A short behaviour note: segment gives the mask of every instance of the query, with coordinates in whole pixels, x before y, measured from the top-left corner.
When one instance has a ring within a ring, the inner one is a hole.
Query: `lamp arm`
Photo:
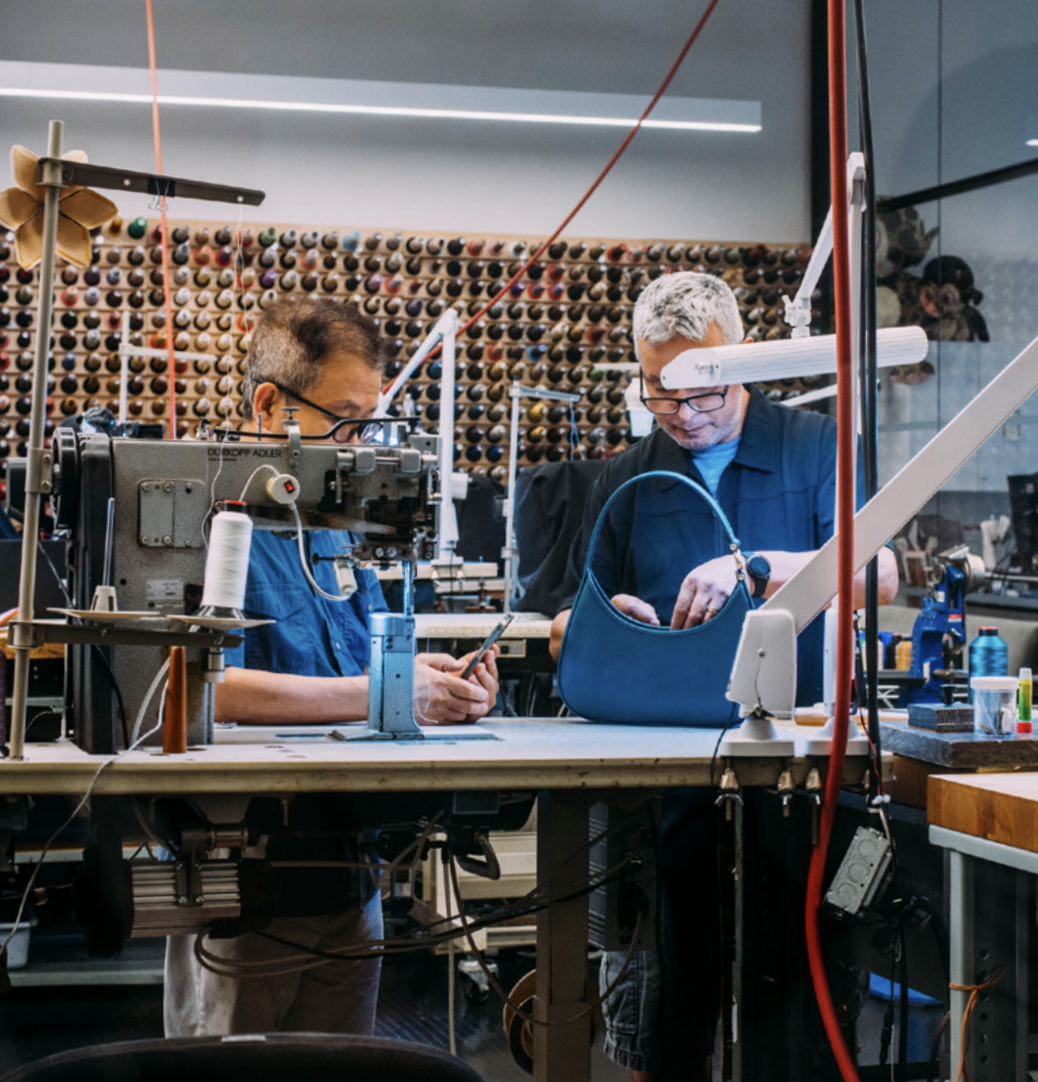
[[[854,517],[854,572],[866,564],[904,522],[917,512],[1038,387],[1038,341],[1037,337],[884,486]],[[760,636],[746,635],[751,623],[761,614],[781,612],[790,614],[793,634],[799,633],[832,600],[837,579],[837,537],[832,538],[758,609],[748,615],[732,672],[729,695],[734,698],[736,690],[756,687],[761,653],[750,648]],[[795,688],[795,680],[770,703],[761,688],[760,701],[769,709],[778,700],[775,712],[787,714],[786,701]],[[747,703],[741,695],[735,699],[751,709],[758,704]]]

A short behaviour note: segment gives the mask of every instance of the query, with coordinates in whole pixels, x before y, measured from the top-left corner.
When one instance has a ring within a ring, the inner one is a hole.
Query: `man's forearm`
[[[769,598],[815,555],[814,551],[799,553],[776,551],[763,551],[763,555],[771,562],[772,572],[764,597]],[[890,548],[882,548],[878,555],[878,591],[880,604],[889,604],[895,599],[899,582],[896,558]],[[865,603],[866,568],[862,568],[854,578],[854,608],[862,608]]]
[[[566,609],[559,613],[554,619],[550,628],[549,651],[553,659],[557,661],[560,653],[566,625],[570,615],[571,609]]]
[[[305,676],[231,667],[227,669],[225,682],[216,686],[215,721],[220,722],[236,722],[258,724],[315,724],[366,719],[368,703],[368,680],[367,676],[345,677],[327,677]]]

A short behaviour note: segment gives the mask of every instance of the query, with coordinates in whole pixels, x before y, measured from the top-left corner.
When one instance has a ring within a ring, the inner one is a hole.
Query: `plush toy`
[[[953,256],[939,256],[926,263],[921,277],[908,270],[926,258],[938,230],[927,231],[917,210],[911,207],[897,211],[878,214],[876,224],[877,326],[921,326],[932,341],[989,341],[986,322],[976,306],[983,300],[983,294],[975,287],[973,271],[963,259]],[[935,371],[931,362],[910,366],[903,366],[890,370],[890,379],[895,383],[916,384],[926,381]]]
[[[928,253],[931,245],[938,232],[937,227],[927,233],[918,212],[913,206],[896,211],[878,214],[876,223],[877,229],[876,257],[877,261],[877,279],[882,282],[888,279],[897,277],[909,267],[921,263]]]
[[[922,323],[928,336],[933,339],[956,341],[978,341],[988,342],[990,338],[984,317],[975,306],[983,300],[983,293],[975,288],[973,271],[963,259],[953,256],[942,256],[930,261],[924,268],[923,275],[932,302],[924,305],[929,319]]]

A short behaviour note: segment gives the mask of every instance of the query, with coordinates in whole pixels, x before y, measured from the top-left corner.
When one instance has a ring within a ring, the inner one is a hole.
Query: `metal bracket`
[[[207,182],[134,171],[58,158],[45,157],[39,159],[36,178],[37,183],[67,187],[78,185],[91,188],[140,192],[155,196],[190,198],[217,202],[257,206],[265,199],[265,192]]]
[[[26,494],[50,494],[52,490],[51,474],[53,463],[53,454],[49,449],[37,448],[30,448],[27,453],[27,462],[25,486]]]
[[[243,641],[242,636],[219,632],[215,633],[180,631],[165,631],[114,625],[93,626],[86,624],[71,624],[60,621],[38,621],[11,621],[10,643],[15,647],[32,648],[46,643],[85,644],[163,647],[176,645],[202,648],[235,647]]]
[[[288,459],[288,469],[293,473],[298,473],[301,458],[302,440],[298,422],[293,418],[285,422],[285,428],[287,437]]]

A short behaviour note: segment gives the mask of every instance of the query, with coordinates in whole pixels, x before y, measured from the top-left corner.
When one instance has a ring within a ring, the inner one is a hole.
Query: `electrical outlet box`
[[[870,905],[877,895],[891,865],[892,855],[890,843],[884,834],[871,828],[859,827],[825,896],[825,903],[848,916],[855,916]]]

